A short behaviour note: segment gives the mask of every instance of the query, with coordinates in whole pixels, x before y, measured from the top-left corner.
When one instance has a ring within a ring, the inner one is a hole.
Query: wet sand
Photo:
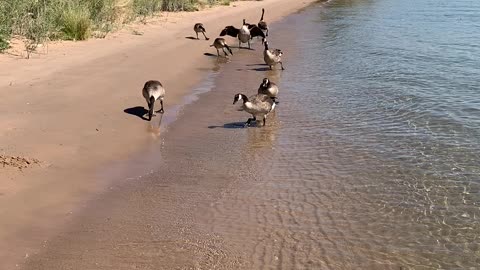
[[[293,239],[292,234],[297,234],[294,223],[290,223],[294,213],[282,196],[295,196],[291,193],[278,192],[276,185],[288,184],[272,177],[275,162],[271,159],[278,144],[282,123],[275,112],[268,117],[266,127],[242,127],[249,115],[238,110],[238,106],[232,105],[233,97],[236,93],[254,94],[262,79],[266,77],[279,82],[284,73],[279,70],[270,71],[263,65],[261,40],[255,40],[252,50],[242,50],[235,52],[235,61],[216,60],[209,77],[197,87],[198,99],[180,111],[180,117],[168,126],[168,131],[161,135],[162,144],[152,144],[152,150],[117,167],[122,170],[128,171],[140,164],[151,164],[152,173],[139,177],[133,177],[118,184],[92,202],[70,222],[64,231],[49,241],[44,250],[26,260],[26,269],[256,269],[271,268],[294,269],[317,269],[324,265],[319,242],[323,241],[322,235],[316,233],[319,222],[309,222],[310,216],[306,215],[300,235],[302,239]],[[288,60],[297,56],[294,34],[271,38],[272,44],[280,45],[288,52],[285,56],[285,66],[288,71]],[[295,29],[295,21],[281,22],[282,33]],[[279,111],[289,102],[280,97]]]
[[[2,154],[38,160],[40,164],[21,170],[10,168],[2,168],[0,192],[0,268],[20,264],[24,260],[33,257],[58,234],[79,220],[94,220],[96,212],[101,212],[103,203],[98,201],[103,193],[115,187],[114,183],[128,180],[149,170],[157,169],[157,163],[153,160],[132,162],[131,157],[146,150],[155,155],[163,139],[157,122],[150,125],[136,115],[145,104],[139,92],[144,80],[155,78],[163,82],[168,90],[164,122],[173,122],[184,101],[183,96],[206,75],[216,63],[215,58],[204,56],[204,52],[214,52],[207,46],[213,41],[196,41],[185,38],[194,34],[190,27],[199,20],[210,26],[207,30],[211,38],[226,24],[237,24],[237,17],[257,22],[259,6],[267,7],[269,21],[273,21],[313,1],[305,1],[300,3],[280,0],[260,2],[235,2],[236,7],[220,7],[196,13],[172,14],[146,26],[140,26],[145,35],[131,39],[131,33],[126,30],[104,40],[93,40],[82,43],[52,45],[49,54],[25,60],[2,57],[0,68],[1,83],[0,88],[2,114],[0,118],[0,137]],[[128,163],[130,170],[115,170]],[[195,135],[188,130],[182,136]],[[178,131],[175,140],[181,137]],[[208,159],[208,152],[202,155]]]
[[[162,144],[152,144],[156,151],[134,158],[135,163],[142,162],[155,164],[155,168],[150,174],[124,181],[93,201],[75,217],[62,233],[47,243],[45,250],[25,261],[27,269],[253,269],[248,256],[249,251],[233,244],[220,233],[223,225],[231,222],[222,222],[215,217],[223,200],[228,200],[238,192],[242,192],[241,187],[254,184],[261,178],[255,156],[268,152],[275,144],[276,131],[279,124],[273,114],[264,128],[243,128],[243,124],[249,116],[243,112],[237,111],[238,107],[232,105],[233,95],[242,89],[251,95],[266,74],[279,77],[280,71],[260,71],[252,70],[245,64],[258,62],[261,48],[259,40],[255,45],[256,51],[243,50],[235,54],[239,60],[226,63],[222,60],[218,63],[209,79],[200,85],[200,91],[211,90],[200,95],[199,99],[182,110],[178,119],[168,127],[168,131],[162,137]],[[239,216],[233,217],[239,222],[245,218],[244,212],[238,212]]]

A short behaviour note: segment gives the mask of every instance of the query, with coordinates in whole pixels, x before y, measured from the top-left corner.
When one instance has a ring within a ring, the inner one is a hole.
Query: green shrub
[[[199,1],[189,0],[163,0],[162,6],[162,10],[165,11],[192,11],[196,10],[196,6],[194,5]]]
[[[154,13],[162,10],[162,6],[163,2],[162,0],[133,0],[133,5],[134,13],[139,16],[143,16],[144,17],[153,15]]]
[[[127,18],[134,19],[140,17],[144,20],[149,16],[161,11],[191,11],[196,10],[200,4],[228,4],[231,0],[0,0],[0,51],[8,48],[10,38],[15,35],[27,38],[27,50],[33,50],[41,43],[51,39],[85,40],[93,33],[97,36],[105,36],[101,33],[107,33],[113,29],[114,25],[124,23]]]
[[[74,4],[72,5],[67,5],[67,7],[64,11],[60,19],[60,28],[63,34],[63,38],[69,40],[86,40],[89,36],[91,28],[91,21],[90,16],[91,16],[89,7],[84,4]]]

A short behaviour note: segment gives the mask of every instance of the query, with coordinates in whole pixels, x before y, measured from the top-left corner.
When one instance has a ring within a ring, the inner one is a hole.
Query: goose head
[[[239,101],[242,100],[244,101],[242,102],[246,102],[248,99],[245,95],[241,94],[236,94],[234,97],[234,99],[233,104],[234,104]]]
[[[269,79],[268,78],[264,78],[262,83],[261,86],[262,87],[267,88],[270,83]]]

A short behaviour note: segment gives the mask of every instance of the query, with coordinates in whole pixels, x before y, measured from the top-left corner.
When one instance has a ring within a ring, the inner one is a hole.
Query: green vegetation
[[[132,20],[139,18],[143,20],[161,11],[192,11],[197,10],[199,6],[219,4],[229,4],[230,0],[0,0],[0,52],[8,48],[11,37],[15,36],[25,39],[25,45],[28,56],[38,45],[50,40],[84,40],[93,35],[97,36],[104,36],[115,27]]]

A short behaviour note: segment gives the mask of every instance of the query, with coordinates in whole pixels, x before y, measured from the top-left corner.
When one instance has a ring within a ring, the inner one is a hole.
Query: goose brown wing
[[[254,104],[256,108],[259,112],[267,113],[271,111],[272,106],[274,103],[272,99],[268,96],[264,94],[258,94],[251,97],[250,97],[252,104]]]
[[[265,34],[264,33],[259,27],[255,26],[250,29],[250,34],[252,38],[255,37],[259,36],[263,38],[265,38]]]
[[[221,31],[220,36],[223,36],[228,35],[233,37],[237,37],[240,31],[240,30],[236,28],[233,26],[227,26]]]

